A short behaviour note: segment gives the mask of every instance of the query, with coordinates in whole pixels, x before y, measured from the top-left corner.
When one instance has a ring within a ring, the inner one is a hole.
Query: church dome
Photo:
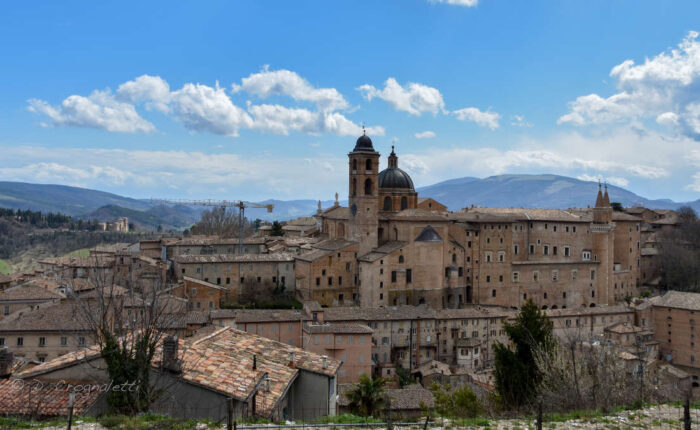
[[[358,138],[356,142],[356,145],[353,151],[374,151],[372,140],[365,134],[364,134]]]
[[[389,189],[407,189],[414,190],[414,185],[409,175],[404,171],[397,167],[389,167],[378,174],[378,185],[380,189],[384,188]]]
[[[380,189],[401,189],[414,191],[414,185],[409,175],[398,167],[398,158],[394,152],[394,148],[392,145],[392,151],[388,158],[388,168],[380,172],[378,176],[378,185]]]

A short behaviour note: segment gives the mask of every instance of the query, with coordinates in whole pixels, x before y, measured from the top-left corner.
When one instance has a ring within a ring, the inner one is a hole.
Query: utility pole
[[[75,398],[75,393],[70,391],[69,396],[68,415],[67,426],[67,430],[71,430],[72,424],[74,406]]]

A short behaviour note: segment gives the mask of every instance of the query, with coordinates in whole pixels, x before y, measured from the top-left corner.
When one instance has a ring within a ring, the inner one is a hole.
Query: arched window
[[[371,195],[372,193],[372,180],[368,178],[365,181],[364,187],[365,189],[365,195]]]
[[[404,256],[402,255],[400,255],[398,259],[399,264],[400,263],[404,263]]]
[[[366,171],[371,171],[372,169],[372,160],[370,159],[366,159]]]
[[[357,159],[353,159],[352,162],[352,170],[355,171],[357,170]]]
[[[402,197],[401,200],[401,210],[407,209],[408,205],[407,197]]]
[[[393,230],[394,236],[394,240],[398,241],[398,232],[397,228],[394,228]]]
[[[357,182],[356,178],[353,178],[352,183],[352,195],[355,196],[357,195]]]
[[[392,202],[391,197],[387,196],[384,199],[383,206],[383,210],[386,211],[391,211],[392,209]]]

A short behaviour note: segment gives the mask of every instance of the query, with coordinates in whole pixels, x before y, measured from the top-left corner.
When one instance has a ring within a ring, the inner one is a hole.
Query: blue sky
[[[377,149],[385,155],[394,141],[402,168],[410,172],[417,186],[462,176],[484,177],[504,173],[554,173],[587,179],[602,178],[650,198],[700,199],[700,72],[700,1],[577,1],[507,2],[502,0],[286,1],[148,2],[12,2],[0,9],[0,180],[66,184],[106,190],[133,197],[330,199],[334,193],[347,194],[346,157],[364,121]]]

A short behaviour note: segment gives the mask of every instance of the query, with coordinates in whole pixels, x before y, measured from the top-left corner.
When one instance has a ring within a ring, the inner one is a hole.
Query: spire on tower
[[[607,182],[605,182],[605,186],[604,184],[605,190],[603,198],[603,202],[604,206],[608,207],[611,206],[609,197],[608,190]]]
[[[596,199],[595,207],[603,207],[604,205],[604,201],[602,191],[602,186],[600,180],[598,181],[599,188]]]

